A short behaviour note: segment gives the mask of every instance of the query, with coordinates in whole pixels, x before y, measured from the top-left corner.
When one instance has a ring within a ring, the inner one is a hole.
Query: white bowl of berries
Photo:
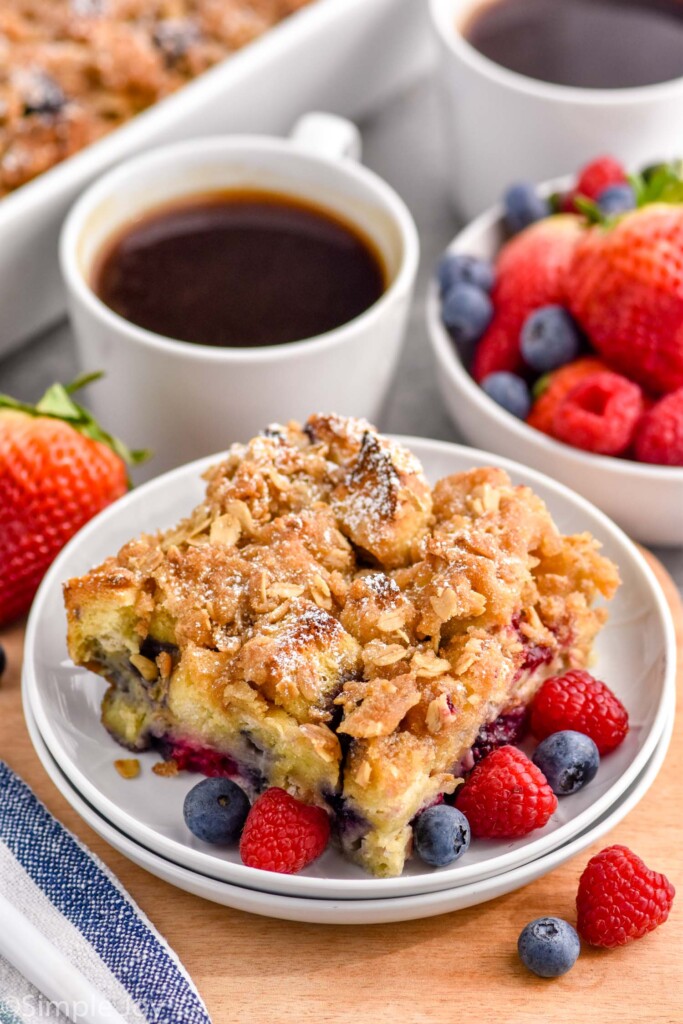
[[[683,545],[683,181],[679,165],[661,165],[629,178],[614,159],[600,157],[578,175],[536,187],[522,184],[510,188],[500,204],[481,215],[456,236],[441,260],[428,295],[427,318],[441,393],[452,419],[472,444],[532,465],[584,495],[641,542],[664,545]]]

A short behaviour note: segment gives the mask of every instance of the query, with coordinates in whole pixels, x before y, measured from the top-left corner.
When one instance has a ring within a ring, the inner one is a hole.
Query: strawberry
[[[553,304],[564,304],[567,275],[576,243],[582,233],[582,223],[579,217],[571,215],[556,215],[537,222],[517,235],[502,248],[496,264],[496,279],[491,296],[495,315],[477,347],[472,368],[473,377],[479,382],[491,373],[500,371],[519,372],[525,370],[520,351],[520,334],[522,326],[529,313],[542,306]]]
[[[0,394],[0,626],[27,612],[37,588],[49,565],[67,541],[95,514],[127,490],[126,464],[140,461],[147,453],[132,452],[101,429],[91,415],[71,399],[71,393],[96,378],[98,374],[82,378],[67,387],[55,383],[34,407]]]
[[[588,227],[574,248],[567,283],[567,301],[571,312],[581,325],[600,356],[627,376],[655,392],[667,393],[683,386],[683,203],[652,202],[611,222]]]

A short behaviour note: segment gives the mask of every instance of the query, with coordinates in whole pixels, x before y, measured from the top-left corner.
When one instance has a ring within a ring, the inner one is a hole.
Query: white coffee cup
[[[568,87],[539,81],[506,69],[479,53],[464,37],[464,28],[477,9],[491,0],[430,0],[431,19],[439,42],[439,72],[444,111],[444,129],[452,197],[458,214],[468,220],[498,200],[509,183],[524,180],[538,182],[571,172],[597,156],[611,153],[630,168],[680,155],[683,144],[683,79],[636,88],[592,89]]]
[[[324,411],[376,419],[395,367],[407,319],[419,257],[419,244],[414,222],[404,202],[380,177],[357,163],[361,140],[354,124],[331,115],[310,113],[298,123],[291,137],[243,136],[197,139],[159,149],[129,161],[103,176],[81,196],[66,220],[61,236],[60,259],[82,369],[106,371],[103,379],[92,385],[87,400],[104,425],[134,446],[151,448],[155,456],[136,476],[145,478],[252,436],[269,424]],[[171,200],[214,191],[247,187],[304,199],[358,227],[381,252],[389,282],[382,296],[360,316],[316,338],[257,348],[218,348],[168,339],[128,322],[100,300],[92,288],[93,265],[108,240],[126,225]]]

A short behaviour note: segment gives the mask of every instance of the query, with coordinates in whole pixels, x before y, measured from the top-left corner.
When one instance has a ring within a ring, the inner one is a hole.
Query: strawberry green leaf
[[[104,371],[94,371],[82,374],[69,384],[65,386],[65,390],[70,394],[85,387],[91,383],[103,378],[105,376]]]
[[[556,192],[551,194],[548,200],[551,212],[556,214],[562,212],[563,201],[564,199],[564,194],[560,192]]]
[[[659,199],[660,202],[671,204],[679,204],[683,203],[683,181],[671,178],[663,186]]]
[[[632,174],[628,179],[630,184],[633,189],[636,205],[638,207],[644,205],[648,186],[648,182],[642,174]]]
[[[33,414],[34,410],[34,407],[13,398],[12,396],[0,394],[0,409],[10,409],[14,411],[19,411]]]
[[[0,409],[9,409],[22,412],[34,417],[44,417],[63,420],[84,436],[108,446],[127,465],[136,465],[148,459],[152,453],[148,450],[132,450],[120,440],[103,429],[89,410],[75,402],[71,397],[73,393],[103,376],[101,372],[82,375],[68,385],[57,383],[50,386],[36,405],[21,402],[9,396],[0,394]]]
[[[683,164],[680,160],[650,168],[643,174],[634,176],[630,179],[635,191],[638,207],[657,202],[673,204],[683,203]]]
[[[76,422],[80,421],[80,413],[78,408],[72,400],[66,388],[62,384],[56,383],[49,387],[35,407],[38,414]]]
[[[536,400],[548,390],[551,384],[552,378],[552,372],[545,374],[537,379],[532,388],[532,397]]]
[[[574,200],[575,206],[584,217],[588,220],[589,224],[605,224],[607,220],[597,204],[592,200],[582,195],[577,195]]]
[[[104,443],[114,451],[127,465],[135,465],[145,461],[152,453],[148,450],[132,450],[120,440],[103,429],[89,411],[82,406],[76,405],[79,415],[79,428],[80,432],[94,440]]]

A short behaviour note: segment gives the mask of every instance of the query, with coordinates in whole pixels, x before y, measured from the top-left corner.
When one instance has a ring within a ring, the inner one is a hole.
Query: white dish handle
[[[290,140],[307,150],[332,159],[348,158],[357,161],[361,161],[362,143],[360,132],[354,123],[342,117],[322,112],[310,112],[298,119],[290,134]]]

